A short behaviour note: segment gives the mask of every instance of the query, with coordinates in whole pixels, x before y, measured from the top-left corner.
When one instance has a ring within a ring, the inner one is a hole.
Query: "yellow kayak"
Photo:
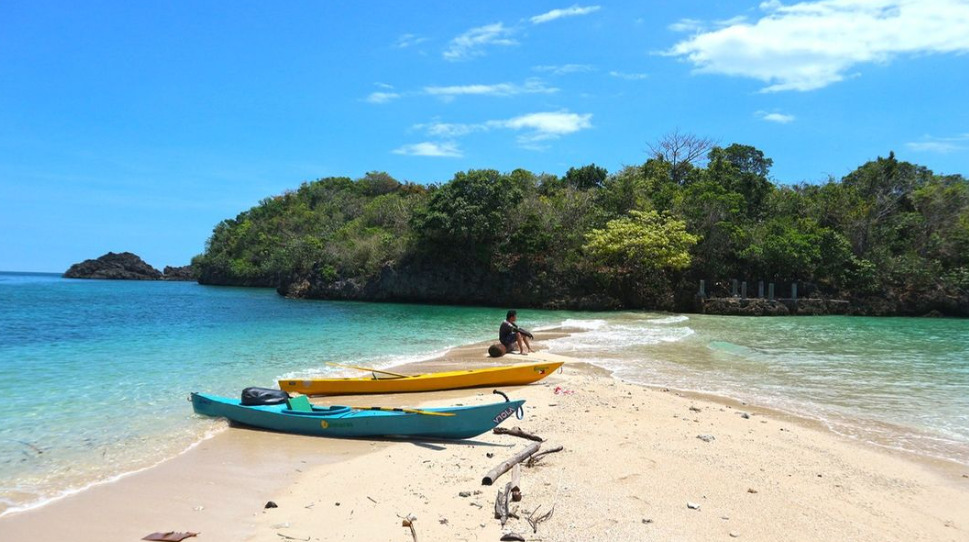
[[[542,379],[558,369],[565,362],[557,361],[494,367],[422,374],[391,376],[374,374],[370,377],[354,378],[322,378],[283,380],[278,382],[281,389],[288,392],[309,395],[343,395],[415,392],[494,386],[525,385]]]

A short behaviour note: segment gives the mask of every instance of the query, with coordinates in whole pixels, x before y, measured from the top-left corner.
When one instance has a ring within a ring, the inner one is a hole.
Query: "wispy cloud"
[[[561,18],[566,17],[587,15],[601,9],[601,6],[596,5],[594,6],[581,7],[576,4],[568,8],[552,10],[543,14],[531,17],[530,20],[533,24],[540,24],[549,22]]]
[[[437,157],[462,157],[463,153],[458,147],[456,143],[450,142],[420,142],[422,143],[411,144],[402,146],[392,151],[395,154],[414,156]]]
[[[575,73],[585,73],[595,71],[594,67],[590,65],[580,64],[566,64],[564,65],[552,65],[536,66],[531,69],[534,71],[546,73],[550,73],[553,75],[565,75]]]
[[[522,85],[511,83],[462,85],[452,86],[433,86],[424,88],[424,93],[445,99],[453,99],[458,96],[469,95],[509,96],[522,94],[551,93],[559,92],[558,88],[546,86],[543,82],[531,78]]]
[[[409,34],[404,34],[398,37],[397,41],[395,43],[395,47],[403,49],[406,48],[421,44],[422,43],[428,41],[428,38],[408,33]]]
[[[965,133],[954,137],[947,137],[943,138],[930,136],[925,136],[919,141],[906,143],[905,146],[911,150],[918,152],[923,152],[941,154],[947,154],[969,150],[969,133]]]
[[[444,51],[443,56],[448,61],[459,61],[484,55],[484,49],[493,46],[513,46],[519,43],[512,38],[513,30],[505,27],[501,22],[470,29],[450,41],[448,49]]]
[[[610,71],[609,74],[610,76],[622,79],[629,80],[640,80],[647,79],[649,75],[642,73],[630,73],[615,71]]]
[[[772,0],[759,4],[765,15],[751,24],[741,20],[721,21],[722,28],[704,31],[676,44],[664,53],[692,63],[696,72],[753,78],[767,83],[764,92],[816,90],[843,80],[858,66],[870,63],[887,63],[902,55],[969,53],[969,4],[963,0],[829,0],[807,1],[788,5]],[[684,20],[669,27],[681,30],[702,27],[697,21]]]
[[[775,123],[786,124],[792,122],[797,118],[793,115],[776,112],[759,111],[754,114],[762,120]]]
[[[367,102],[377,104],[383,104],[398,99],[400,96],[400,94],[392,92],[372,92],[366,99]]]
[[[446,101],[451,101],[463,96],[489,96],[502,97],[526,94],[550,94],[559,92],[560,88],[549,86],[537,78],[531,78],[520,84],[508,82],[493,84],[476,84],[441,86],[427,86],[420,90],[395,92],[390,85],[377,84],[386,90],[373,92],[365,98],[366,102],[377,104],[384,104],[401,98],[419,96],[431,96]]]
[[[701,20],[685,18],[669,25],[668,24],[668,29],[675,32],[696,32],[705,29],[706,25]]]
[[[433,122],[433,123],[413,125],[413,129],[424,132],[428,135],[433,137],[450,138],[456,138],[465,136],[475,132],[482,132],[491,129],[485,124],[469,124],[453,123]]]
[[[470,134],[504,129],[519,132],[518,142],[522,147],[536,149],[536,143],[554,140],[592,127],[592,114],[578,114],[565,111],[532,113],[507,119],[495,120],[469,124],[436,122],[432,123],[415,125],[414,129],[422,131],[431,137],[453,138],[462,137]]]

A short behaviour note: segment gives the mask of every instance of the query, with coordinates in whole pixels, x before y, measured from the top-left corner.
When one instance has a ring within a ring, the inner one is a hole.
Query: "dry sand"
[[[803,420],[727,401],[623,383],[598,368],[570,359],[563,369],[535,385],[503,390],[526,401],[525,418],[504,423],[546,437],[543,449],[563,444],[565,451],[547,456],[538,466],[522,469],[520,514],[555,512],[534,531],[524,519],[510,519],[504,530],[494,516],[494,494],[510,478],[507,473],[492,486],[481,486],[484,473],[531,442],[511,436],[488,434],[463,442],[347,441],[231,429],[162,465],[36,509],[0,517],[0,540],[73,541],[137,540],[154,531],[200,531],[198,541],[411,541],[412,535],[398,516],[414,515],[418,541],[498,540],[507,532],[521,533],[526,540],[559,541],[683,540],[818,541],[969,541],[969,467],[930,461],[845,439]],[[481,403],[500,399],[488,390],[461,390],[429,394],[369,397],[368,404],[408,406]],[[489,360],[480,344],[451,351],[445,358],[399,369],[410,371],[560,358],[546,353]],[[362,398],[318,398],[316,404],[361,402]],[[264,509],[271,499],[279,508]]]

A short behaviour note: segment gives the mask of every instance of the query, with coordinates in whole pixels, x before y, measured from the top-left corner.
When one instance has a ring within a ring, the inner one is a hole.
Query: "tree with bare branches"
[[[716,141],[710,138],[701,137],[691,133],[681,133],[678,128],[665,134],[657,142],[648,144],[650,152],[654,158],[668,162],[671,166],[671,179],[674,183],[682,185],[690,169],[697,166],[704,160],[711,149],[716,145]]]

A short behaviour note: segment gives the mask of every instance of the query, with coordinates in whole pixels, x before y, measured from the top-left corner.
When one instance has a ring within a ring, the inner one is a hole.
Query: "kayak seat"
[[[294,397],[287,400],[287,407],[291,410],[298,412],[313,412],[312,404],[310,402],[307,396],[301,394],[300,396]]]

